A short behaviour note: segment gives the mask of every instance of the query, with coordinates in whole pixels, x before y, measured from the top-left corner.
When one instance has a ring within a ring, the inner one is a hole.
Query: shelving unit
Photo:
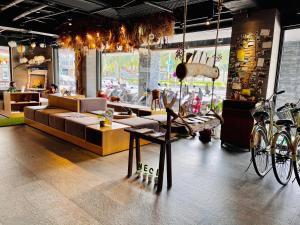
[[[40,93],[34,92],[11,92],[13,93],[8,92],[4,92],[3,97],[3,109],[0,109],[0,114],[4,115],[8,117],[15,113],[19,113],[23,112],[25,106],[33,106],[40,105]]]

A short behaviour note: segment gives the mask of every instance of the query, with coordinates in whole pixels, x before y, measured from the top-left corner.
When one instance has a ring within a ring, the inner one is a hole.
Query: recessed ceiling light
[[[298,15],[300,15],[300,12],[295,13]]]
[[[35,12],[38,14],[41,12],[39,11]]]
[[[69,26],[73,26],[72,25],[71,21],[70,23],[68,23]]]

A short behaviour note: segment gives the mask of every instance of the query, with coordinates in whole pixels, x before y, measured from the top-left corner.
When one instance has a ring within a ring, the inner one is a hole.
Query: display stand
[[[35,106],[40,105],[40,93],[34,92],[4,92],[3,95],[3,109],[0,109],[0,114],[10,117],[12,115],[11,114],[23,112],[25,106]]]
[[[167,127],[165,135],[162,137],[153,137],[149,134],[139,133],[138,129],[130,128],[124,130],[130,133],[129,153],[128,164],[128,172],[127,176],[129,179],[132,175],[133,159],[134,141],[136,145],[136,169],[138,168],[138,164],[141,162],[140,139],[143,139],[151,142],[160,145],[159,171],[157,189],[157,193],[161,192],[163,183],[164,168],[165,162],[165,158],[166,156],[167,168],[167,187],[170,188],[172,187],[172,166],[171,147],[171,143],[179,139],[175,137],[171,137],[171,118],[170,109],[167,109]]]

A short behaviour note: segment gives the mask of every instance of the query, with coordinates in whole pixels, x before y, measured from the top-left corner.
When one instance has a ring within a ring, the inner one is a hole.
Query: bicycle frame
[[[280,127],[276,125],[276,124],[274,121],[274,107],[271,107],[270,99],[275,95],[272,95],[269,100],[264,100],[264,102],[268,102],[269,106],[271,110],[270,109],[270,114],[269,116],[270,118],[268,130],[267,131],[266,125],[266,121],[262,119],[256,122],[256,123],[253,128],[251,133],[250,144],[250,148],[253,148],[254,146],[254,139],[253,135],[258,125],[259,126],[266,132],[267,136],[267,143],[269,147],[272,141],[273,135],[274,137],[274,132],[273,128],[275,127],[277,131],[280,130]]]
[[[298,147],[297,145],[300,141],[300,134],[297,132],[296,136],[292,144],[292,149],[291,147],[292,153],[292,161],[294,161],[294,163],[297,159],[297,147]]]

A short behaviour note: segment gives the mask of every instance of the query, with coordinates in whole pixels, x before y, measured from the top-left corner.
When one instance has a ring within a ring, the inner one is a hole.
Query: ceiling
[[[169,12],[175,15],[176,20],[175,33],[182,33],[182,28],[183,8],[184,0],[119,0],[0,0],[0,44],[7,43],[7,41],[12,39],[23,42],[29,42],[32,40],[51,42],[55,40],[59,25],[66,24],[72,26],[72,21],[90,18],[107,17],[113,19],[125,20],[134,17],[143,17],[152,14],[163,12]],[[231,25],[233,14],[242,10],[257,8],[277,8],[281,11],[283,24],[286,26],[294,24],[300,24],[300,0],[224,0],[221,17],[222,27],[227,27]],[[216,10],[217,0],[188,0],[189,7],[188,7],[187,30],[189,32],[212,29],[216,28],[217,8]],[[210,25],[205,24],[210,19]]]

